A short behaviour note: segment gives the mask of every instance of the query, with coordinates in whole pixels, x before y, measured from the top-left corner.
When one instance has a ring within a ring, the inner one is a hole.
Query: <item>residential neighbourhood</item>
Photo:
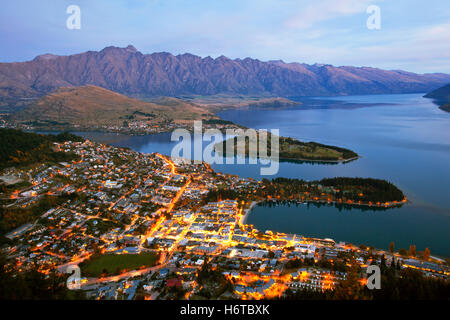
[[[27,208],[49,196],[59,199],[34,221],[20,226],[6,235],[13,243],[4,249],[8,257],[8,267],[19,272],[34,268],[45,274],[55,271],[63,275],[69,266],[79,266],[81,275],[80,288],[91,299],[202,299],[209,298],[232,299],[260,299],[281,298],[287,294],[301,290],[323,291],[330,290],[346,279],[349,267],[356,263],[360,269],[358,276],[363,284],[366,276],[365,269],[371,264],[383,264],[419,270],[427,277],[449,279],[450,268],[437,258],[426,261],[373,248],[369,249],[330,239],[320,239],[256,229],[251,225],[245,224],[246,216],[255,202],[251,199],[209,199],[208,193],[221,187],[253,194],[262,186],[260,181],[214,172],[206,163],[191,164],[180,161],[176,162],[160,154],[144,154],[87,140],[83,142],[54,143],[57,150],[76,154],[80,160],[42,165],[27,169],[7,169],[2,177],[29,182],[23,189],[12,191],[8,196],[8,207]],[[93,264],[105,258],[123,257],[141,259],[134,265],[109,269],[113,262],[101,266],[96,272]]]

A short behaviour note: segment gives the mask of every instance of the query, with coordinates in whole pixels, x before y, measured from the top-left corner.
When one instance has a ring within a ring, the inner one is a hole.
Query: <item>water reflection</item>
[[[281,135],[295,138],[304,141],[315,141],[323,144],[334,145],[354,150],[362,157],[352,162],[329,165],[313,162],[281,161],[277,177],[298,178],[310,181],[339,176],[380,178],[388,180],[403,190],[410,202],[402,207],[384,211],[365,211],[343,208],[340,212],[335,206],[302,206],[297,208],[285,206],[269,207],[256,207],[249,217],[249,221],[257,227],[292,233],[309,232],[311,236],[333,237],[338,240],[371,244],[380,247],[387,247],[390,241],[394,241],[397,247],[416,244],[419,250],[429,247],[431,252],[450,256],[450,204],[448,200],[450,195],[450,133],[449,129],[450,114],[441,110],[430,100],[423,98],[421,94],[383,95],[299,99],[304,103],[296,108],[249,108],[223,111],[219,115],[223,118],[251,128],[279,129]],[[80,133],[95,140],[131,148],[136,151],[169,154],[176,142],[171,142],[169,133],[155,135],[131,137],[111,134]],[[213,164],[213,169],[227,173],[261,179],[259,165],[223,164]]]

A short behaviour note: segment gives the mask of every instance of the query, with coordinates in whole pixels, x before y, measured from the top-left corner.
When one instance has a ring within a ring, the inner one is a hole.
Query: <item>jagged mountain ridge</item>
[[[284,97],[365,94],[375,94],[428,92],[450,81],[450,74],[418,74],[402,71],[390,71],[367,67],[335,67],[331,65],[310,65],[298,63],[285,63],[281,61],[270,61],[266,62],[249,58],[233,60],[223,56],[214,59],[210,57],[202,58],[188,53],[175,56],[169,53],[142,54],[132,46],[121,48],[111,46],[99,51],[92,51],[66,56],[59,56],[50,54],[40,55],[30,62],[0,63],[0,99],[7,100],[39,97],[55,91],[60,87],[94,85],[133,97],[232,94],[266,95]]]

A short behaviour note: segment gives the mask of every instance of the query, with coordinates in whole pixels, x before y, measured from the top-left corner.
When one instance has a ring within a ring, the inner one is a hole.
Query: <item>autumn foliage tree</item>
[[[416,255],[416,246],[414,245],[410,245],[408,253],[409,255],[415,257]]]
[[[394,253],[395,248],[394,243],[395,242],[391,242],[389,246],[389,252]]]
[[[335,290],[334,299],[337,300],[363,300],[367,298],[364,292],[364,288],[359,281],[359,272],[360,268],[358,264],[354,261],[353,261],[349,270],[347,274],[347,278],[339,283],[337,285]]]
[[[427,248],[425,248],[423,255],[423,259],[426,260],[428,260],[430,257],[430,250]]]

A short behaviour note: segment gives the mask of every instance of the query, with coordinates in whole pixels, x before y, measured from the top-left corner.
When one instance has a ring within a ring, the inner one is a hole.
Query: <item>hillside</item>
[[[218,95],[187,97],[185,98],[196,104],[207,108],[212,111],[216,112],[224,109],[237,108],[245,108],[252,107],[261,108],[275,108],[294,107],[298,107],[303,103],[280,97],[249,96],[243,95],[234,96],[221,94]]]
[[[447,112],[450,112],[450,103],[440,106],[440,110],[441,109]]]
[[[428,93],[424,97],[433,99],[436,103],[440,105],[440,109],[444,110],[445,111],[450,112],[450,83],[446,85]]]
[[[61,87],[95,85],[129,96],[137,97],[226,94],[235,95],[265,95],[278,97],[400,93],[427,92],[450,82],[450,74],[418,74],[402,71],[350,66],[336,67],[331,65],[291,63],[280,61],[265,62],[249,58],[233,60],[223,56],[214,59],[210,57],[202,58],[188,53],[175,56],[167,52],[143,54],[131,46],[125,48],[107,47],[100,51],[91,51],[67,56],[41,55],[31,61],[12,63],[0,63],[0,106],[22,106],[30,98],[41,97],[54,91]]]
[[[94,86],[83,86],[81,87],[69,87],[59,88],[56,92],[40,98],[25,109],[12,115],[9,120],[16,123],[25,124],[38,128],[59,129],[72,129],[89,130],[106,127],[121,127],[133,123],[144,123],[148,126],[157,126],[163,123],[188,123],[195,119],[219,119],[214,114],[194,104],[174,98],[160,98],[151,103],[127,97],[109,90]]]
[[[280,160],[301,161],[312,161],[335,162],[345,162],[357,159],[359,155],[351,150],[335,146],[326,145],[314,142],[302,142],[292,138],[284,137],[279,137],[279,147],[278,156]],[[257,146],[258,156],[260,152],[259,142],[253,138],[245,137],[245,149],[238,149],[238,138],[234,137],[220,142],[214,145],[214,150],[225,155],[235,154],[248,157],[250,153],[249,141],[255,146]],[[267,149],[263,154],[270,155],[272,136],[272,134],[267,134]],[[232,150],[227,149],[228,142],[232,146]],[[256,137],[256,139],[259,139],[259,131]]]
[[[450,102],[450,83],[446,85],[430,92],[423,97],[425,97],[434,99],[440,101],[446,102]]]
[[[68,153],[55,151],[53,147],[53,142],[61,142],[69,140],[76,141],[82,141],[82,138],[66,133],[62,133],[58,135],[47,135],[32,133],[27,133],[22,131],[11,129],[0,129],[0,170],[5,168],[14,166],[18,167],[47,161],[56,162],[68,161],[74,158],[74,156]]]

